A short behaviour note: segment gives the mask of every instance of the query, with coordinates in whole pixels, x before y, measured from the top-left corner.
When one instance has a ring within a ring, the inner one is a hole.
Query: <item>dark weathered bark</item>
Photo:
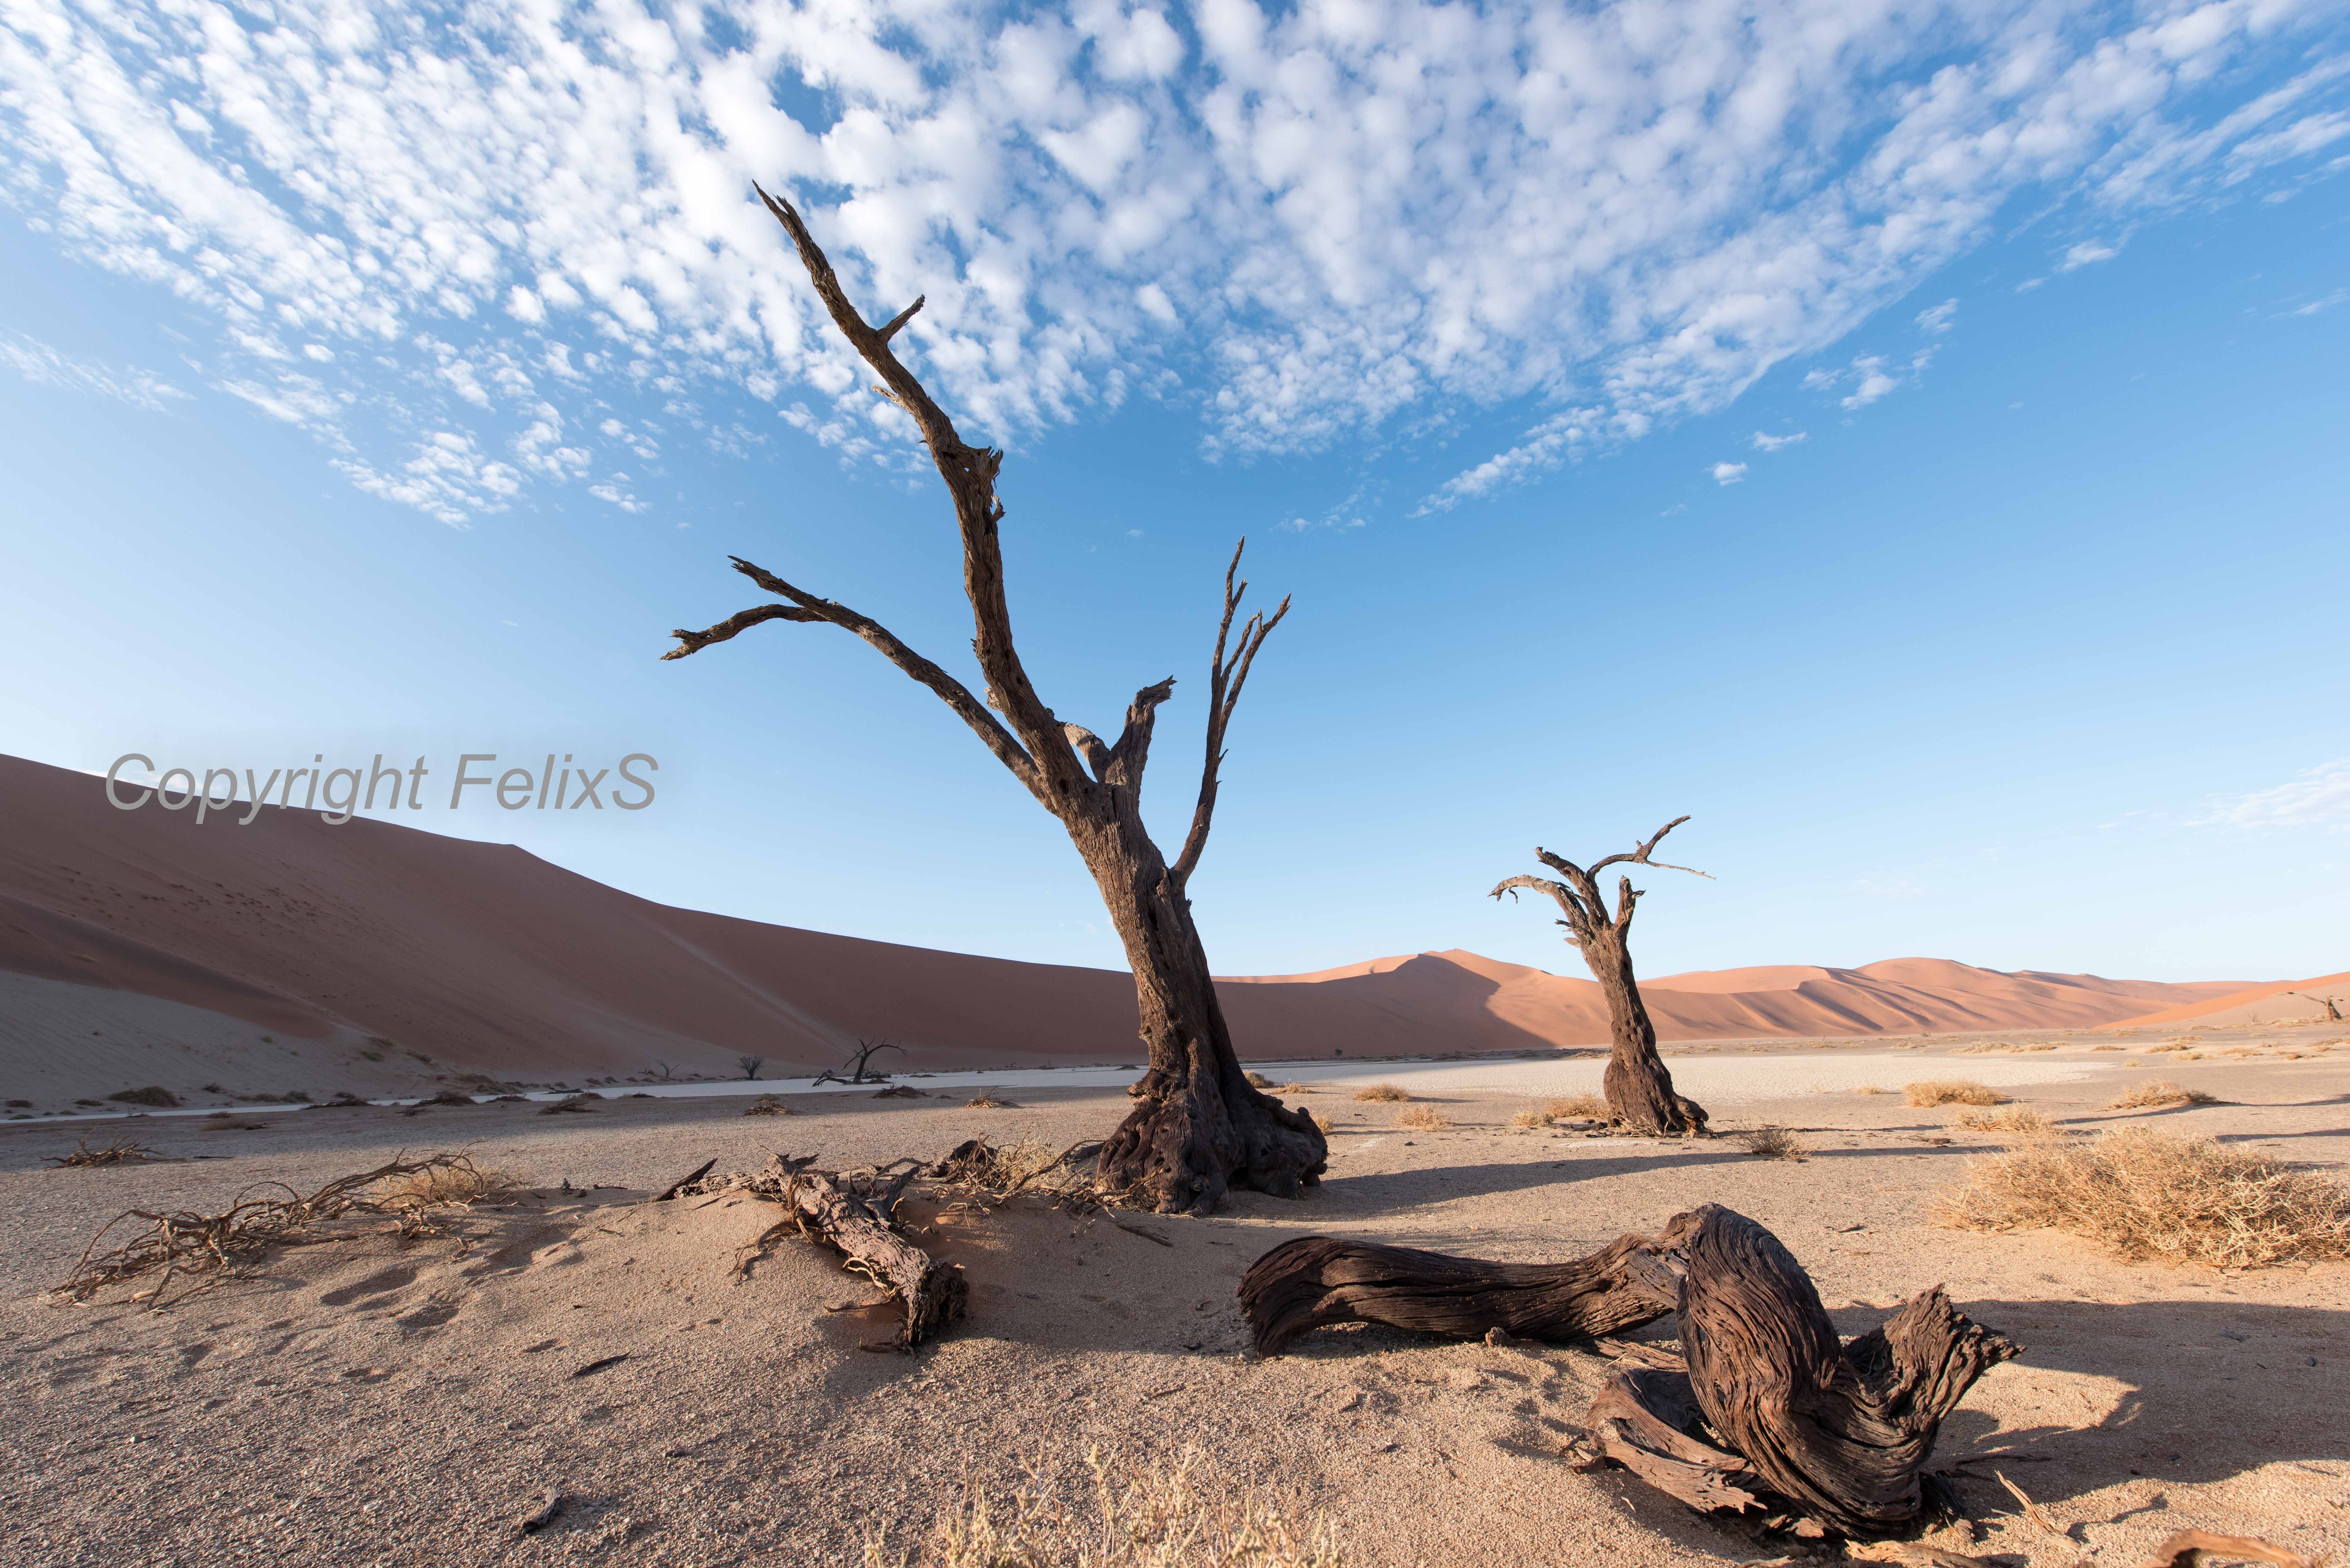
[[[1922,1506],[1920,1474],[1943,1420],[1983,1371],[2022,1348],[1962,1316],[1937,1286],[1911,1300],[1883,1325],[1842,1345],[1806,1273],[1769,1231],[1735,1212],[1711,1204],[1695,1211],[1686,1242],[1679,1306],[1687,1388],[1670,1376],[1627,1376],[1613,1381],[1591,1414],[1606,1451],[1661,1489],[1704,1507],[1743,1507],[1731,1492],[1775,1494],[1803,1513],[1847,1533],[1881,1534],[1913,1522]],[[1694,1414],[1731,1453],[1704,1442],[1694,1430]],[[1635,1419],[1627,1406],[1644,1409],[1657,1426]],[[1659,1425],[1687,1441],[1664,1438]]]
[[[664,1197],[740,1190],[785,1206],[789,1217],[763,1235],[745,1257],[745,1265],[790,1231],[831,1246],[842,1254],[844,1266],[859,1272],[899,1299],[904,1312],[895,1347],[908,1350],[933,1337],[964,1313],[968,1289],[960,1267],[932,1258],[897,1226],[894,1209],[913,1170],[885,1179],[877,1172],[835,1175],[809,1169],[812,1156],[796,1160],[777,1155],[761,1171],[728,1173],[681,1185]]]
[[[1505,1263],[1317,1236],[1295,1240],[1265,1252],[1248,1270],[1237,1290],[1260,1354],[1271,1355],[1305,1332],[1338,1322],[1374,1322],[1417,1332],[1477,1339],[1496,1329],[1515,1337],[1553,1342],[1593,1338],[1642,1324],[1670,1314],[1677,1304],[1678,1274],[1669,1256],[1678,1241],[1671,1228],[1658,1239],[1630,1235],[1586,1258],[1551,1264]]]
[[[1586,869],[1538,846],[1537,857],[1565,877],[1565,883],[1524,875],[1508,878],[1492,889],[1494,898],[1523,888],[1546,893],[1561,907],[1567,942],[1578,949],[1601,988],[1609,1013],[1612,1052],[1602,1080],[1612,1121],[1638,1133],[1689,1134],[1703,1131],[1709,1116],[1700,1106],[1675,1092],[1669,1073],[1658,1052],[1656,1031],[1642,1003],[1628,949],[1628,930],[1641,890],[1633,888],[1627,877],[1620,877],[1617,910],[1610,916],[1596,874],[1614,864],[1650,865],[1706,876],[1689,867],[1667,866],[1649,859],[1653,847],[1687,816],[1672,820],[1633,851],[1607,857]]]
[[[973,611],[973,653],[984,680],[985,701],[866,615],[814,596],[739,557],[735,568],[785,603],[756,606],[700,632],[681,629],[667,659],[681,658],[770,620],[832,623],[857,635],[947,704],[1066,831],[1095,879],[1136,975],[1141,1036],[1150,1054],[1138,1105],[1102,1152],[1099,1179],[1104,1191],[1158,1210],[1205,1211],[1232,1185],[1291,1197],[1320,1178],[1327,1144],[1310,1118],[1247,1085],[1221,1013],[1185,891],[1211,826],[1224,735],[1255,655],[1289,607],[1251,615],[1233,638],[1233,619],[1247,584],[1234,584],[1240,551],[1226,572],[1223,610],[1211,662],[1205,766],[1190,828],[1175,864],[1169,867],[1140,820],[1140,790],[1157,708],[1171,694],[1172,678],[1139,691],[1114,744],[1058,718],[1035,693],[1014,645],[996,524],[1005,514],[993,488],[1003,453],[964,444],[949,419],[889,345],[923,304],[920,298],[882,327],[869,327],[853,305],[795,208],[762,191],[761,198],[788,234],[835,326],[884,382],[875,389],[912,419],[951,497],[961,535],[965,592]]]

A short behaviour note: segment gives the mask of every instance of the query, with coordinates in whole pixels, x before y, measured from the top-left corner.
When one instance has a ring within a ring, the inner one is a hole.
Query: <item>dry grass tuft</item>
[[[1409,1101],[1412,1097],[1407,1091],[1393,1084],[1382,1083],[1357,1089],[1353,1096],[1354,1100],[1360,1102],[1397,1103]]]
[[[747,1116],[786,1116],[794,1114],[788,1105],[780,1097],[770,1095],[764,1095],[746,1106],[743,1114]]]
[[[1959,1116],[1958,1125],[1967,1130],[2012,1133],[2032,1137],[2054,1137],[2058,1130],[2055,1123],[2042,1113],[2027,1106],[2012,1106],[2008,1109],[1992,1112],[1969,1112]]]
[[[1333,1130],[1335,1125],[1332,1119],[1318,1110],[1309,1109],[1306,1113],[1318,1129],[1326,1135]]]
[[[1857,1094],[1873,1096],[1889,1094],[1893,1091],[1884,1086],[1872,1085],[1858,1086],[1853,1091]]]
[[[1269,1089],[1274,1086],[1270,1079],[1260,1072],[1250,1070],[1245,1075],[1245,1080],[1251,1086],[1260,1089]]]
[[[180,1096],[159,1085],[149,1086],[127,1089],[109,1094],[106,1097],[109,1101],[166,1108],[178,1106],[181,1103]]]
[[[1277,1092],[1284,1096],[1302,1096],[1316,1092],[1313,1086],[1299,1082],[1290,1082],[1279,1085]]]
[[[1548,1125],[1549,1118],[1544,1113],[1538,1109],[1529,1107],[1519,1111],[1513,1116],[1510,1125],[1514,1127],[1524,1128],[1537,1128]]]
[[[1934,1080],[1910,1083],[1904,1087],[1905,1104],[1916,1107],[1930,1107],[1953,1104],[1975,1106],[1990,1106],[2006,1103],[2007,1097],[1981,1084],[1971,1080]]]
[[[591,1092],[582,1092],[572,1095],[568,1098],[542,1106],[538,1114],[550,1115],[564,1113],[588,1113],[592,1110],[594,1102],[600,1102],[604,1096]]]
[[[1243,1488],[1230,1485],[1201,1450],[1192,1449],[1171,1462],[1127,1462],[1114,1466],[1097,1450],[1087,1453],[1088,1480],[1074,1501],[1030,1470],[1027,1484],[1002,1491],[976,1484],[938,1517],[929,1540],[912,1552],[890,1550],[884,1532],[868,1540],[864,1568],[1344,1568],[1330,1520],[1318,1514],[1302,1528]]]
[[[1764,1158],[1803,1160],[1808,1151],[1793,1132],[1783,1127],[1769,1126],[1740,1132],[1733,1136],[1749,1155]]]
[[[1972,1054],[2011,1053],[2016,1052],[2021,1048],[2013,1044],[1992,1042],[1983,1042],[1956,1048],[1951,1054]]]
[[[72,1276],[53,1289],[78,1303],[113,1285],[162,1271],[155,1287],[131,1296],[160,1311],[175,1279],[199,1280],[182,1298],[243,1274],[275,1248],[324,1239],[328,1227],[356,1216],[391,1216],[403,1237],[432,1234],[433,1210],[484,1200],[491,1188],[505,1191],[512,1181],[501,1173],[479,1171],[465,1155],[439,1155],[338,1178],[307,1195],[274,1180],[249,1188],[226,1210],[215,1214],[128,1210],[99,1229],[78,1259]],[[129,1241],[102,1254],[98,1249],[109,1235],[128,1222],[144,1222]]]
[[[1417,1130],[1440,1130],[1452,1125],[1445,1116],[1432,1106],[1422,1105],[1414,1105],[1401,1112],[1396,1124],[1400,1127]]]
[[[2110,1109],[2152,1108],[2186,1105],[2206,1105],[2217,1103],[2216,1096],[2199,1090],[2191,1089],[2168,1080],[2156,1079],[2144,1082],[2126,1091],[2109,1105]]]
[[[2091,1052],[2110,1052],[2115,1053],[2125,1052],[2130,1048],[2120,1044],[2102,1044],[2090,1047]]]
[[[1544,1115],[1552,1120],[1609,1120],[1610,1114],[1605,1100],[1599,1096],[1586,1093],[1549,1100],[1544,1107]]]
[[[1014,1103],[1003,1098],[997,1089],[984,1088],[965,1103],[966,1108],[1015,1108]]]
[[[2206,1140],[2183,1138],[2140,1127],[2126,1127],[2068,1147],[2043,1143],[1976,1162],[1965,1185],[1942,1195],[1936,1212],[1944,1223],[1978,1230],[2055,1229],[2099,1241],[2123,1258],[2242,1269],[2287,1262],[2350,1258],[2350,1188],[2314,1171]]]
[[[63,1155],[47,1158],[47,1163],[55,1168],[88,1168],[158,1158],[154,1151],[129,1138],[120,1138],[99,1147],[92,1148],[85,1138],[80,1138],[74,1150]]]

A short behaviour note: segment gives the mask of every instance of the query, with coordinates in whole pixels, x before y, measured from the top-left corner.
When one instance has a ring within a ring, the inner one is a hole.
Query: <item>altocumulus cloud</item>
[[[1170,10],[1098,0],[1014,10],[948,0],[645,7],[629,0],[402,8],[305,0],[247,8],[207,0],[7,0],[0,8],[0,192],[76,255],[164,289],[217,320],[211,382],[315,433],[352,483],[454,522],[502,508],[529,485],[577,485],[615,506],[639,505],[614,469],[670,437],[735,452],[768,436],[739,417],[755,400],[847,460],[904,464],[903,428],[816,322],[785,244],[746,192],[754,176],[803,196],[858,296],[878,311],[929,296],[910,333],[925,369],[970,423],[1003,441],[1149,393],[1195,410],[1211,453],[1282,452],[1352,440],[1392,419],[1530,398],[1537,412],[1521,440],[1456,475],[1420,504],[1437,510],[1730,400],[1774,362],[1825,347],[1985,235],[2002,203],[2025,192],[2116,225],[2261,177],[2303,178],[2350,132],[2340,11],[2324,0],[1998,0],[1912,6],[1884,0],[1642,1],[1609,6],[1305,0],[1274,16],[1243,0]],[[622,389],[662,410],[622,437],[598,429]]]

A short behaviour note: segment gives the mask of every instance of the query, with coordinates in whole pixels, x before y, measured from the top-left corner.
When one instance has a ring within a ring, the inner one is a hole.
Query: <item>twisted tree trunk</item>
[[[912,419],[952,500],[961,537],[964,588],[973,613],[972,651],[984,680],[985,701],[866,615],[808,593],[738,556],[734,567],[776,597],[698,632],[680,628],[665,659],[680,659],[769,621],[834,624],[858,636],[948,705],[1035,798],[1061,822],[1094,877],[1133,969],[1149,1070],[1135,1090],[1141,1102],[1104,1147],[1099,1171],[1103,1189],[1161,1210],[1206,1210],[1234,1184],[1288,1197],[1317,1180],[1326,1163],[1326,1142],[1310,1117],[1255,1091],[1239,1068],[1185,893],[1211,826],[1225,733],[1256,652],[1289,608],[1286,597],[1270,617],[1253,613],[1230,641],[1245,582],[1234,583],[1241,550],[1226,571],[1222,619],[1210,668],[1206,757],[1190,829],[1175,862],[1168,864],[1142,823],[1139,800],[1158,707],[1170,696],[1172,677],[1138,691],[1114,744],[1057,717],[1035,691],[1014,645],[997,527],[1005,512],[994,491],[1003,452],[969,445],[889,344],[923,306],[921,298],[880,327],[868,325],[847,297],[825,254],[790,203],[759,192],[769,211],[785,229],[837,328],[884,383],[873,389]]]
[[[1658,1052],[1656,1033],[1640,996],[1627,945],[1628,931],[1641,892],[1621,877],[1616,910],[1611,917],[1596,880],[1597,872],[1615,864],[1652,865],[1700,876],[1708,874],[1650,860],[1654,846],[1687,816],[1669,823],[1632,852],[1606,857],[1586,869],[1538,846],[1537,858],[1562,874],[1564,882],[1527,876],[1510,877],[1492,889],[1493,898],[1524,888],[1550,895],[1561,909],[1569,944],[1577,948],[1602,991],[1609,1014],[1612,1053],[1602,1080],[1611,1120],[1638,1133],[1686,1135],[1703,1132],[1709,1116],[1700,1106],[1675,1092],[1671,1077]]]

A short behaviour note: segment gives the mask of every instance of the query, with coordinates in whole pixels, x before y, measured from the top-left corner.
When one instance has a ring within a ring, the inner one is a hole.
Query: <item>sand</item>
[[[859,1037],[899,1043],[892,1067],[951,1071],[1131,1062],[1136,1054],[1134,983],[1125,971],[1027,963],[918,949],[666,907],[594,882],[510,846],[455,839],[364,817],[337,826],[314,811],[265,809],[252,822],[110,808],[95,777],[5,756],[0,760],[0,1095],[43,1112],[151,1084],[186,1096],[428,1093],[477,1075],[501,1081],[735,1077],[739,1054],[764,1058],[764,1073],[791,1078],[837,1065]],[[1306,976],[1230,978],[1219,984],[1237,1049],[1251,1061],[1558,1049],[1607,1040],[1601,995],[1562,945],[1559,974],[1456,950],[1379,959]],[[2178,984],[1991,970],[1916,957],[1846,969],[1783,966],[1664,976],[1643,982],[1644,996],[1664,1039],[1720,1041],[2087,1027],[2241,990],[2241,981]]]
[[[2304,1552],[2350,1552],[2350,1266],[2237,1273],[2116,1262],[2068,1236],[1956,1232],[1927,1222],[1928,1199],[1992,1141],[1846,1079],[1977,1076],[2074,1126],[2146,1122],[2343,1167],[2350,1038],[2242,1031],[2197,1036],[2199,1053],[2089,1053],[2086,1040],[2045,1052],[1853,1051],[1676,1057],[1685,1085],[1716,1097],[1721,1126],[1790,1125],[1813,1151],[1803,1163],[1752,1160],[1729,1141],[1645,1142],[1509,1128],[1509,1114],[1591,1063],[1420,1064],[1407,1085],[1457,1124],[1443,1132],[1400,1131],[1395,1106],[1353,1102],[1344,1072],[1305,1099],[1336,1122],[1330,1179],[1301,1203],[1242,1195],[1211,1220],[1118,1217],[1167,1243],[1036,1206],[934,1229],[972,1282],[972,1314],[942,1342],[910,1357],[858,1349],[885,1326],[847,1311],[872,1293],[822,1251],[793,1241],[738,1282],[728,1267],[771,1212],[749,1200],[658,1207],[641,1199],[706,1158],[746,1168],[785,1147],[838,1165],[943,1149],[972,1134],[1065,1142],[1102,1133],[1126,1104],[1114,1087],[1031,1088],[1009,1110],[845,1095],[795,1096],[791,1118],[746,1118],[728,1097],[610,1099],[586,1116],[542,1116],[536,1105],[307,1110],[231,1132],[165,1116],[92,1127],[0,1127],[0,1187],[17,1222],[0,1311],[9,1439],[0,1490],[0,1560],[44,1564],[857,1563],[874,1532],[907,1542],[972,1486],[1075,1482],[1089,1448],[1145,1466],[1199,1444],[1225,1474],[1300,1515],[1327,1512],[1355,1564],[1705,1563],[1771,1555],[1614,1471],[1579,1474],[1557,1457],[1608,1364],[1577,1349],[1448,1344],[1382,1329],[1324,1330],[1269,1362],[1249,1356],[1232,1288],[1247,1262],[1283,1239],[1320,1231],[1520,1260],[1580,1252],[1709,1199],[1771,1225],[1812,1272],[1843,1332],[1860,1332],[1911,1292],[1942,1281],[1966,1311],[2030,1346],[1981,1382],[1943,1432],[1939,1460],[1990,1455],[2068,1531],[2062,1541],[2034,1530],[1991,1480],[1960,1483],[1981,1535],[1952,1528],[1938,1542],[2015,1565],[2132,1564],[2178,1527],[2262,1533]],[[307,1185],[410,1151],[460,1147],[541,1184],[529,1203],[473,1217],[465,1243],[367,1239],[286,1252],[260,1275],[159,1314],[42,1297],[99,1222],[127,1204],[214,1206],[257,1179]],[[46,1170],[39,1161],[89,1130],[133,1132],[178,1163]],[[2100,1109],[2123,1085],[2159,1073],[2237,1103],[2125,1116]],[[569,1501],[546,1532],[524,1538],[514,1524],[551,1487]]]

